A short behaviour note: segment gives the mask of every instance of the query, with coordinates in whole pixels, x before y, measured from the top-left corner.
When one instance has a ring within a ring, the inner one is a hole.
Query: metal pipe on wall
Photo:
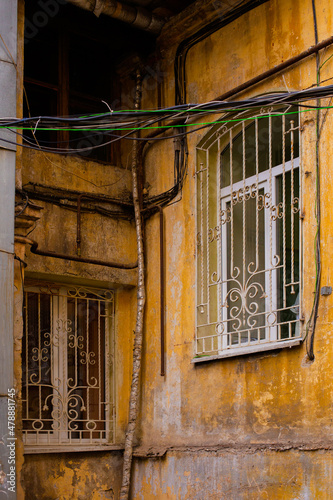
[[[122,264],[110,261],[105,261],[97,259],[91,258],[87,258],[59,253],[48,250],[42,250],[38,249],[38,243],[31,239],[23,236],[18,235],[14,237],[16,241],[22,243],[31,245],[31,251],[33,254],[67,260],[97,265],[119,269],[126,270],[136,269],[138,266],[137,262],[130,264]]]
[[[108,16],[132,25],[135,27],[156,35],[159,34],[165,23],[164,19],[140,7],[132,6],[124,4],[121,2],[113,0],[67,0],[67,2],[94,13],[98,17],[102,14],[108,15]]]
[[[164,263],[164,220],[163,209],[160,205],[159,208],[160,235],[160,318],[161,356],[161,366],[160,375],[165,377],[165,286]]]

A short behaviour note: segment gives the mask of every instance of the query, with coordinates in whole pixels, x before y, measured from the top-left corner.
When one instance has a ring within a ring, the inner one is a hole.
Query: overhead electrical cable
[[[313,87],[298,91],[279,93],[274,93],[239,101],[219,101],[217,100],[199,104],[187,104],[170,108],[154,109],[140,111],[126,110],[122,110],[95,115],[70,116],[66,117],[50,116],[40,116],[23,118],[19,119],[15,118],[0,118],[0,127],[17,127],[23,129],[26,127],[35,127],[39,130],[45,129],[84,130],[96,130],[108,127],[112,124],[113,128],[121,127],[127,129],[150,126],[151,122],[160,121],[166,121],[178,119],[190,120],[192,115],[201,116],[223,112],[231,112],[243,109],[250,111],[265,106],[273,106],[279,104],[291,104],[329,97],[333,97],[333,85],[321,87]]]
[[[121,110],[95,115],[88,115],[64,117],[41,116],[17,119],[13,118],[0,118],[0,127],[11,131],[19,136],[24,136],[23,144],[13,139],[0,139],[4,142],[51,153],[66,154],[76,154],[88,152],[122,140],[134,140],[144,142],[150,142],[171,139],[183,139],[188,135],[215,125],[222,125],[235,124],[239,121],[259,119],[271,116],[279,115],[279,108],[296,104],[300,108],[289,113],[303,113],[308,110],[331,109],[332,105],[314,105],[306,102],[316,99],[333,98],[333,85],[321,87],[312,87],[298,91],[282,93],[278,92],[238,101],[220,101],[216,100],[198,104],[188,104],[165,108],[139,111],[135,110]],[[35,134],[39,131],[57,131],[64,130],[84,134],[80,137],[70,139],[69,144],[85,139],[92,142],[88,147],[61,147],[58,141],[46,140],[37,140],[33,137],[28,137],[20,132],[33,129]],[[100,137],[104,139],[98,144],[93,144],[94,137]],[[135,136],[136,131],[147,132],[147,135]],[[223,115],[217,120],[208,118],[218,114]],[[184,159],[187,154],[180,150],[179,156]],[[230,113],[239,113],[231,117]]]

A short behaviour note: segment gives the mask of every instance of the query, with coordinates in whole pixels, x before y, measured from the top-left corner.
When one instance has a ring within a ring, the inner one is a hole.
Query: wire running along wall
[[[288,107],[283,110],[270,108],[250,120],[248,113],[243,113],[244,120],[227,126],[216,127],[200,142],[197,152],[198,164],[196,174],[197,230],[197,322],[196,355],[215,355],[243,350],[256,350],[264,345],[294,341],[301,338],[300,320],[301,314],[301,213],[299,121],[296,107]]]

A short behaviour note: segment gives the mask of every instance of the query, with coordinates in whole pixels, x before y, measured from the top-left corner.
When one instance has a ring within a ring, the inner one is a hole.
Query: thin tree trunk
[[[120,493],[120,500],[128,500],[130,487],[133,444],[139,406],[141,361],[143,334],[143,323],[145,300],[145,287],[144,274],[145,270],[142,225],[142,220],[140,211],[139,196],[137,173],[138,147],[138,141],[134,141],[133,149],[132,164],[131,168],[132,172],[133,194],[138,253],[138,274],[137,297],[137,310],[133,358],[133,364],[132,381],[129,408],[129,419],[125,439],[125,446],[123,464],[123,470],[122,485]],[[141,100],[141,75],[139,70],[137,70],[136,79],[136,85],[135,108],[139,109]]]

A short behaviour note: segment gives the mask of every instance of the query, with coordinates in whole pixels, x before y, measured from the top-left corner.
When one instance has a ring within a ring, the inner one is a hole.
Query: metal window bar
[[[23,400],[23,436],[25,445],[80,445],[104,443],[112,444],[114,440],[114,336],[113,332],[114,318],[114,291],[72,286],[67,287],[50,283],[30,282],[25,288],[24,319],[22,396]]]
[[[301,338],[301,237],[300,199],[301,195],[300,134],[297,109],[289,107],[284,110],[267,110],[250,120],[236,121],[229,127],[216,127],[201,142],[198,148],[198,168],[196,173],[197,233],[197,284],[196,355],[216,355],[244,349],[254,350],[266,344],[288,343]],[[219,182],[210,182],[210,176]]]

